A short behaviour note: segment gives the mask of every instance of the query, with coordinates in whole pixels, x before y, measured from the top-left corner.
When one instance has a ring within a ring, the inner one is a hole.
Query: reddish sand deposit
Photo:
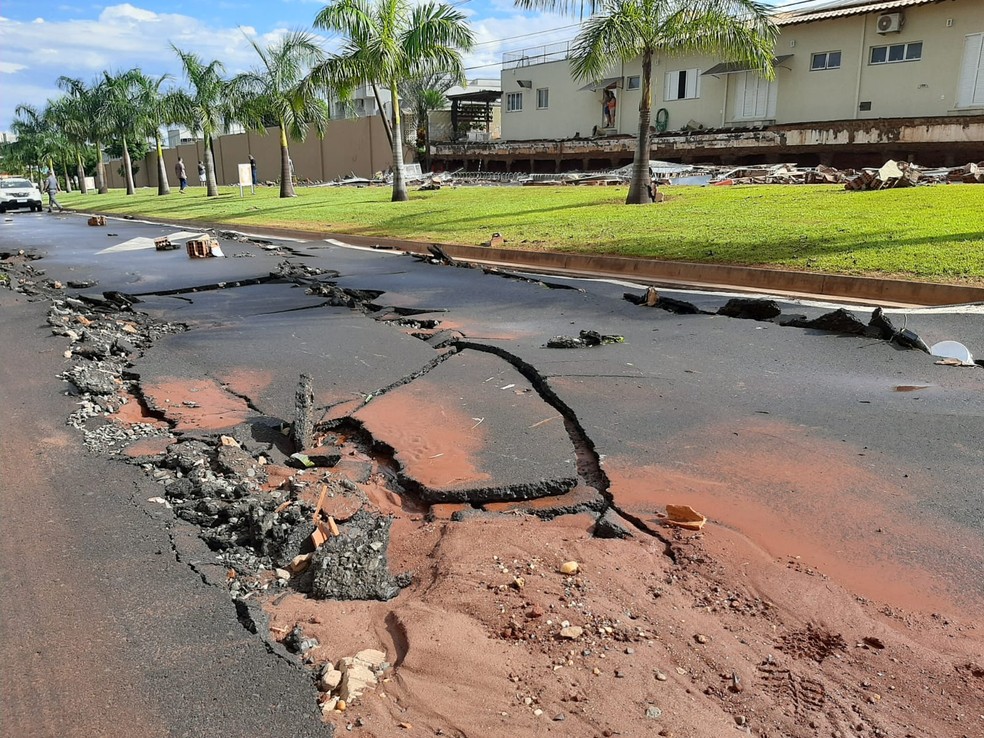
[[[250,413],[249,408],[244,400],[226,391],[216,382],[210,378],[190,379],[163,377],[156,380],[143,382],[142,388],[149,404],[163,412],[174,424],[174,431],[183,432],[197,429],[204,430],[220,430],[233,427],[246,420]]]
[[[442,489],[488,481],[491,476],[478,468],[474,456],[485,446],[484,430],[466,413],[461,410],[454,397],[449,397],[446,391],[424,379],[419,379],[412,384],[374,399],[355,414],[373,436],[397,450],[397,458],[406,473],[427,487]]]
[[[112,415],[112,420],[124,424],[134,424],[138,423],[142,424],[153,425],[159,427],[167,427],[167,423],[152,417],[147,410],[136,397],[128,392],[124,392],[120,394],[125,401],[120,407],[118,411]]]
[[[691,505],[717,524],[733,528],[775,557],[817,570],[865,596],[910,609],[948,611],[974,603],[974,582],[983,564],[979,541],[958,529],[919,517],[909,490],[918,473],[912,469],[908,479],[897,468],[891,477],[858,462],[863,449],[815,438],[800,427],[766,420],[746,424],[702,429],[691,436],[671,439],[662,456],[674,460],[673,465],[631,466],[635,461],[624,457],[606,458],[605,466],[617,504],[657,526],[655,512],[668,503]],[[925,560],[946,568],[947,577],[923,567]],[[919,557],[908,555],[906,551],[919,551]]]
[[[235,394],[246,397],[259,397],[272,384],[275,376],[272,371],[257,370],[240,367],[216,374],[219,382],[226,386]]]
[[[734,734],[736,723],[747,724],[753,735],[792,738],[824,736],[941,736],[979,735],[981,677],[972,676],[981,639],[971,625],[928,617],[900,616],[863,603],[828,580],[782,566],[726,529],[701,534],[671,531],[678,564],[663,555],[663,544],[645,535],[629,541],[592,539],[581,516],[566,516],[547,523],[523,515],[459,523],[407,521],[391,545],[391,571],[414,571],[414,583],[392,602],[317,602],[295,594],[267,598],[273,636],[281,638],[297,624],[321,642],[312,659],[335,661],[365,648],[380,648],[393,666],[381,684],[341,712],[328,715],[338,730],[365,736],[675,736],[679,738],[717,738]],[[580,561],[582,571],[572,578],[558,573],[561,562]],[[565,622],[584,629],[570,641],[558,635]],[[865,638],[875,638],[884,648],[863,645]]]
[[[170,436],[163,436],[161,437],[151,437],[141,439],[127,446],[123,450],[123,454],[129,457],[134,458],[145,456],[156,456],[164,453],[169,445],[174,443],[174,438]]]

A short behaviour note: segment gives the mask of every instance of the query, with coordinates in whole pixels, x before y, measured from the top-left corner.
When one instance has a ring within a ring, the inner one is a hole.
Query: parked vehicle
[[[33,182],[22,178],[2,178],[0,182],[0,213],[19,208],[28,208],[32,211],[42,212],[42,194]]]

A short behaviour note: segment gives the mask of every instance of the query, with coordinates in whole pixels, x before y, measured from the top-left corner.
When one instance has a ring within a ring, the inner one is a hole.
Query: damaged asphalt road
[[[191,260],[181,251],[155,252],[152,240],[176,229],[112,220],[106,229],[86,228],[82,217],[64,217],[28,229],[21,218],[5,225],[0,246],[13,294],[48,303],[47,325],[65,351],[61,375],[77,398],[69,419],[89,450],[131,465],[154,493],[131,498],[169,529],[176,560],[189,565],[193,579],[232,593],[237,618],[293,675],[311,663],[323,714],[333,717],[354,692],[355,674],[385,680],[391,663],[343,662],[336,685],[320,683],[335,670],[270,627],[261,599],[300,592],[315,600],[389,601],[421,580],[421,571],[395,569],[387,555],[394,539],[424,526],[477,520],[585,518],[597,538],[651,539],[673,564],[679,560],[678,539],[662,518],[666,504],[689,504],[718,525],[741,534],[774,559],[801,557],[859,596],[900,606],[974,609],[984,603],[983,502],[968,484],[984,467],[978,443],[984,429],[981,369],[940,366],[913,344],[955,338],[984,356],[984,332],[974,311],[888,312],[891,330],[868,309],[773,301],[744,302],[733,295],[690,294],[582,281],[532,278],[456,264],[322,244],[221,241],[226,258]],[[299,375],[311,377],[313,446],[299,449],[293,442]],[[550,341],[567,336],[580,351],[551,351]]]

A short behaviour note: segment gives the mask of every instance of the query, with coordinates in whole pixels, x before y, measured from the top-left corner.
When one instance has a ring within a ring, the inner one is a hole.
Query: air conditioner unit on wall
[[[878,34],[896,33],[900,32],[904,22],[904,18],[902,13],[888,13],[880,15],[877,19],[876,26]]]

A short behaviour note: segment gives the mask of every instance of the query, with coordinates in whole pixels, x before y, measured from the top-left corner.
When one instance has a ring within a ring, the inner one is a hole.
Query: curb
[[[532,251],[450,244],[437,244],[452,258],[502,267],[520,268],[562,275],[617,278],[676,287],[691,287],[720,290],[725,289],[819,297],[878,304],[890,307],[942,306],[984,302],[984,287],[831,274],[731,265],[668,261],[639,258],[540,251]],[[332,239],[364,247],[381,246],[429,256],[429,247],[435,243],[387,237],[372,237],[312,230],[226,224],[182,219],[181,224],[209,229],[245,232],[263,236],[321,240]],[[147,220],[164,225],[176,225],[172,222]]]

